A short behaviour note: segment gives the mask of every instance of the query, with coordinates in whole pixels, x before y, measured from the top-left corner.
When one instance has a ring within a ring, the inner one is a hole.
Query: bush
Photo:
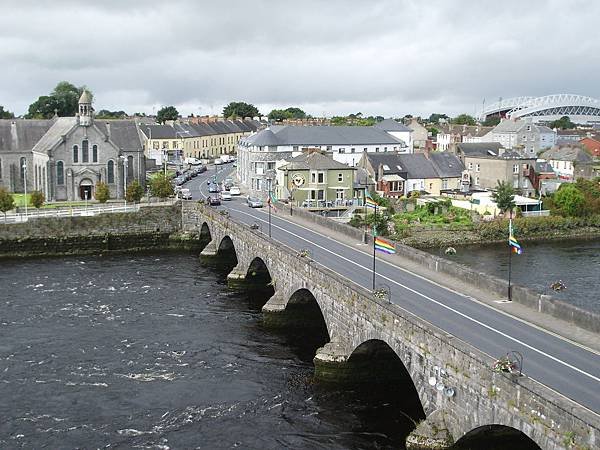
[[[174,195],[174,191],[169,178],[164,176],[164,174],[158,174],[150,180],[150,192],[152,196],[159,197],[160,199],[164,199]]]
[[[98,202],[102,203],[106,203],[109,200],[110,196],[110,192],[109,188],[106,183],[100,182],[99,181],[96,185],[95,190],[95,198]]]
[[[144,192],[143,188],[140,183],[136,180],[132,181],[127,187],[125,199],[129,202],[135,203],[140,201],[143,196]]]
[[[11,193],[7,191],[4,187],[0,187],[0,211],[4,213],[6,219],[6,212],[13,209],[15,206],[14,199]]]
[[[585,201],[585,197],[582,191],[572,184],[563,184],[559,189],[554,196],[554,201],[557,207],[565,214],[569,216],[580,216],[585,215],[585,211],[584,207]]]
[[[43,192],[36,190],[31,193],[30,201],[33,206],[38,209],[43,205],[45,201],[45,197],[43,193]]]

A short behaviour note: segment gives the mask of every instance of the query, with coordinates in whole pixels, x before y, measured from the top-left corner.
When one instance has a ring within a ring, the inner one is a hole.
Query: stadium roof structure
[[[556,94],[540,97],[518,97],[500,100],[484,107],[480,119],[484,120],[489,117],[496,116],[511,118],[521,118],[530,117],[535,122],[548,122],[553,121],[565,116],[569,117],[572,122],[582,124],[596,124],[600,123],[600,100],[586,96],[571,94]]]

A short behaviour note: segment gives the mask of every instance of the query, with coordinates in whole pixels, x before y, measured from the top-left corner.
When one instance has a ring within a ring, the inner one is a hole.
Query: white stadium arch
[[[546,122],[559,119],[564,116],[568,116],[573,122],[581,124],[589,124],[600,123],[600,100],[587,96],[571,94],[556,94],[540,97],[518,97],[507,99],[502,99],[485,107],[481,115],[481,119],[484,120],[488,117],[496,115],[509,118],[519,118],[530,117],[536,122]]]

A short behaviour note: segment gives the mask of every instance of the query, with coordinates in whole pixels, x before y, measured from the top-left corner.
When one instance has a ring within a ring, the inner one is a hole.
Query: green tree
[[[173,195],[174,193],[173,187],[168,177],[161,173],[157,173],[150,181],[150,192],[152,196],[157,197],[164,199]]]
[[[307,114],[301,109],[296,107],[289,107],[285,109],[275,109],[271,111],[268,115],[269,120],[274,121],[281,121],[287,119],[303,119],[307,118]]]
[[[109,200],[110,196],[110,192],[109,188],[107,184],[102,182],[98,182],[96,185],[95,190],[95,198],[98,202],[102,203],[106,203]]]
[[[497,186],[495,191],[492,195],[492,198],[502,212],[512,211],[516,205],[514,200],[515,192],[514,188],[508,183],[503,181],[502,182],[498,181]]]
[[[50,95],[41,96],[33,103],[29,107],[26,118],[50,118],[54,116],[55,112],[61,117],[74,116],[78,113],[78,101],[84,90],[88,90],[92,97],[92,93],[84,86],[78,87],[66,81],[60,81]]]
[[[259,111],[254,105],[243,102],[230,102],[223,110],[223,116],[227,118],[234,117],[255,117],[260,115]]]
[[[502,119],[498,116],[491,116],[487,118],[486,119],[483,123],[484,126],[495,126],[499,124],[501,120]]]
[[[573,184],[569,183],[563,183],[553,197],[554,203],[560,210],[564,214],[568,216],[579,216],[584,215],[585,211],[584,209],[585,197],[582,191]]]
[[[33,206],[38,209],[44,204],[45,200],[45,198],[44,193],[38,190],[36,190],[31,193],[30,201]]]
[[[14,118],[14,114],[11,112],[7,110],[6,111],[2,105],[0,105],[0,119],[12,119]]]
[[[156,118],[157,122],[162,124],[166,121],[171,120],[177,120],[179,116],[179,114],[177,110],[174,106],[167,106],[162,108],[158,111],[157,116]]]
[[[95,117],[99,119],[123,119],[127,117],[127,114],[123,111],[111,111],[103,109],[95,113]]]
[[[550,127],[552,128],[556,128],[564,130],[567,129],[572,129],[576,127],[576,123],[575,125],[568,116],[563,116],[563,117],[550,123]]]
[[[126,195],[126,200],[129,202],[136,203],[140,201],[144,194],[144,190],[140,183],[136,179],[127,186]]]
[[[471,116],[467,114],[461,114],[453,119],[452,118],[452,123],[460,125],[469,125],[471,126],[476,124],[476,120]]]
[[[432,136],[432,137],[436,137],[439,132],[439,131],[436,127],[430,126],[432,127],[427,127],[428,132],[430,132]]]
[[[3,187],[0,187],[0,209],[4,214],[4,218],[6,222],[6,213],[11,210],[15,207],[13,195],[9,192]]]
[[[429,123],[438,124],[441,118],[442,119],[448,120],[449,118],[450,117],[445,114],[434,113],[429,116],[428,121]]]

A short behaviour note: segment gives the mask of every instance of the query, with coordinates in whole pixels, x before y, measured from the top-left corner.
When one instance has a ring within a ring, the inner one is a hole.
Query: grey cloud
[[[64,79],[79,85],[87,84],[95,93],[98,108],[151,112],[160,105],[175,104],[183,114],[219,112],[228,101],[243,100],[259,105],[264,113],[273,107],[301,105],[314,115],[358,112],[386,115],[474,112],[485,97],[488,102],[501,97],[571,92],[600,96],[594,74],[600,69],[600,42],[587,32],[574,37],[573,30],[594,30],[600,7],[594,2],[531,1],[526,9],[519,1],[403,1],[307,0],[295,3],[273,0],[210,2],[187,0],[165,2],[156,0],[136,1],[112,0],[85,3],[78,0],[58,0],[47,2],[22,1],[18,3],[0,1],[4,13],[0,17],[0,104],[21,114],[34,99],[50,91],[57,82]]]

